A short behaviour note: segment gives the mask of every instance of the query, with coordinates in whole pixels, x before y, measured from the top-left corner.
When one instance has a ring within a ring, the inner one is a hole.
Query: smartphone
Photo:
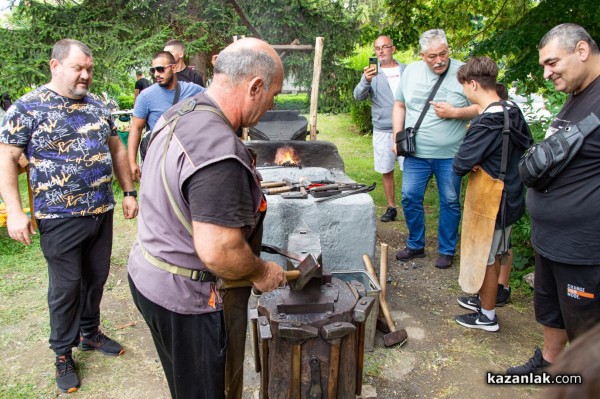
[[[374,67],[376,72],[378,72],[378,58],[376,57],[370,57],[369,60],[369,67]]]

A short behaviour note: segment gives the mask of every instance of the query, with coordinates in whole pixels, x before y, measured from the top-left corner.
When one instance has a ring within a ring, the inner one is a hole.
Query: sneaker
[[[524,365],[518,366],[509,367],[506,372],[506,374],[511,375],[527,375],[530,373],[539,374],[545,371],[551,364],[544,359],[541,351],[539,347],[536,347],[534,354]]]
[[[458,304],[462,307],[473,311],[479,311],[480,307],[481,307],[481,303],[478,295],[475,295],[471,296],[466,296],[458,297],[457,300]]]
[[[476,311],[480,308],[481,304],[478,294],[473,296],[466,296],[458,297],[457,300],[458,304],[464,308],[471,310]],[[510,287],[506,290],[502,284],[498,284],[498,288],[496,302],[496,307],[501,307],[510,301],[510,296],[511,292]]]
[[[456,316],[455,319],[457,323],[463,326],[468,328],[472,328],[481,329],[487,331],[494,332],[499,330],[498,319],[495,315],[494,320],[490,320],[489,318],[479,311],[478,312],[462,315]]]
[[[435,264],[435,267],[441,269],[446,269],[450,267],[451,267],[453,260],[453,255],[440,255],[437,260]]]
[[[385,214],[380,218],[380,221],[385,222],[395,221],[397,217],[397,209],[394,207],[388,207]]]
[[[62,393],[72,393],[78,390],[80,382],[75,370],[75,363],[71,355],[63,355],[59,356],[56,356],[56,360],[55,364],[56,368],[56,381],[58,389]]]
[[[80,342],[79,349],[83,351],[92,350],[98,350],[103,354],[109,356],[118,356],[123,354],[124,350],[122,346],[117,342],[111,339],[99,330],[91,336],[87,337],[82,334],[80,337]]]
[[[497,307],[501,307],[503,306],[510,301],[511,291],[510,287],[508,288],[504,288],[503,284],[498,284],[498,289],[496,301],[496,305]]]
[[[418,249],[411,249],[407,247],[402,250],[398,251],[396,254],[396,259],[400,261],[407,261],[414,258],[422,258],[426,256],[425,253],[424,248]]]

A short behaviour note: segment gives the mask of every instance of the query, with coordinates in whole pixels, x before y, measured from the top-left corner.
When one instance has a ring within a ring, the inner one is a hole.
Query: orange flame
[[[297,165],[300,161],[299,157],[293,147],[288,146],[284,146],[277,149],[277,150],[274,162],[277,165],[284,165],[282,164],[291,165]]]

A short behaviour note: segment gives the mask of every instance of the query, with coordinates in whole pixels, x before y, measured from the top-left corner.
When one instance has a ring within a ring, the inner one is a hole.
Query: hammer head
[[[296,269],[299,273],[297,275],[295,274],[288,277],[288,281],[291,291],[297,291],[302,290],[311,279],[316,278],[322,278],[322,270],[321,266],[316,259],[313,254],[308,254],[304,260],[298,265]]]

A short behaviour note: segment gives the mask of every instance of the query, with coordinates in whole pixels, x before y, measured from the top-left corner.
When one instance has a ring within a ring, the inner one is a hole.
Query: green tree
[[[0,56],[4,61],[4,67],[0,69],[0,79],[4,89],[14,97],[21,95],[31,87],[46,83],[49,79],[48,63],[52,46],[57,41],[63,38],[72,38],[80,40],[87,44],[94,54],[94,91],[120,92],[120,84],[129,83],[129,74],[132,69],[148,63],[152,53],[161,46],[168,30],[155,22],[160,21],[161,9],[159,2],[115,0],[94,0],[77,3],[70,1],[58,2],[51,4],[36,1],[22,2],[15,9],[9,21],[9,29],[0,29]]]

